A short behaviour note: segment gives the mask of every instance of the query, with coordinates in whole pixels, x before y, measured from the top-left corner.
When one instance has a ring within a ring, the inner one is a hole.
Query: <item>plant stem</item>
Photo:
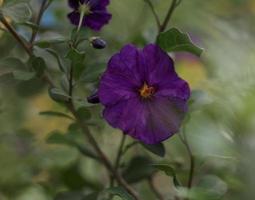
[[[126,134],[122,134],[124,135],[122,136],[118,150],[118,151],[115,162],[114,167],[115,172],[118,172],[119,167],[121,160],[121,158],[123,154],[123,149],[125,142],[126,138]],[[113,187],[114,185],[114,178],[115,177],[111,176],[110,181],[110,187]]]
[[[9,23],[5,18],[5,17],[1,15],[0,18],[0,20],[2,23],[6,28],[12,35],[17,41],[24,49],[30,57],[32,54],[32,52],[29,47],[27,43],[21,39],[21,38],[14,28]]]
[[[163,22],[163,23],[160,28],[159,33],[165,31],[166,28],[172,16],[175,9],[180,3],[182,1],[178,0],[180,1],[176,0],[172,0],[172,2],[170,6],[166,16]]]
[[[117,158],[116,157],[115,166],[114,164],[115,171],[119,171],[118,170],[120,163],[123,151],[123,149],[125,142],[126,138],[126,134],[123,134],[120,144],[118,151]]]
[[[188,142],[185,131],[183,131],[183,138],[180,134],[179,136],[181,140],[185,146],[187,150],[190,160],[190,166],[189,175],[187,183],[187,187],[190,188],[192,187],[193,177],[194,179],[195,163],[195,157],[192,152],[191,148]]]
[[[30,48],[32,48],[37,34],[39,30],[39,26],[41,22],[41,20],[45,11],[48,7],[49,6],[51,1],[49,3],[48,0],[43,0],[43,1],[40,7],[39,13],[36,20],[36,25],[38,25],[38,28],[33,30],[30,40],[30,46],[31,44]]]
[[[68,102],[67,101],[66,106],[71,113],[75,116],[76,120],[80,126],[81,129],[91,145],[94,149],[100,158],[103,164],[106,168],[112,175],[123,188],[134,197],[135,200],[139,200],[138,194],[136,192],[123,178],[118,172],[117,173],[111,163],[103,152],[100,148],[95,139],[90,132],[87,126],[82,119],[81,119],[76,111],[74,106],[72,102]],[[24,49],[31,58],[33,56],[33,52],[32,49],[34,48],[29,48],[27,45],[21,38],[12,26],[7,22],[3,16],[0,16],[0,20],[4,25],[6,28]],[[49,76],[45,73],[43,77],[42,75],[42,80],[49,84],[52,87],[56,87],[55,85],[51,80]],[[33,47],[33,43],[32,46],[30,47]]]
[[[158,16],[152,3],[151,0],[144,0],[148,5],[150,8],[155,19],[158,29],[159,32],[161,28],[161,24]]]

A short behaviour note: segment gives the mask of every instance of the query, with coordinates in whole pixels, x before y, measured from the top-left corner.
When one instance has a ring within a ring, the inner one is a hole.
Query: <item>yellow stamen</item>
[[[144,98],[150,98],[155,92],[155,88],[147,85],[145,82],[144,84],[139,91],[140,92],[140,96]]]

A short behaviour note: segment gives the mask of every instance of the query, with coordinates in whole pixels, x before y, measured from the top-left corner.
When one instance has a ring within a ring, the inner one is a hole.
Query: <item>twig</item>
[[[118,151],[115,162],[114,167],[115,172],[118,172],[119,167],[121,160],[121,158],[123,154],[123,149],[125,142],[126,138],[126,134],[122,134],[124,135],[122,136],[118,150]],[[114,185],[114,178],[115,177],[111,176],[110,181],[110,187],[113,187]]]
[[[49,3],[48,0],[43,0],[43,1],[40,7],[39,13],[36,20],[36,25],[39,27],[39,26],[41,22],[41,20],[45,11],[48,7],[49,6],[51,1]],[[37,34],[39,30],[39,29],[40,28],[37,28],[33,30],[30,40],[30,48],[33,47],[33,44],[35,40]]]
[[[161,24],[158,16],[152,3],[150,0],[144,0],[148,5],[150,8],[154,17],[159,31],[160,31],[161,27]]]
[[[17,41],[24,49],[30,57],[32,54],[32,52],[27,43],[22,40],[24,39],[21,39],[21,38],[14,28],[9,23],[5,18],[5,17],[0,14],[0,20],[2,23],[6,28],[12,35]]]
[[[195,157],[192,152],[191,148],[187,140],[186,134],[184,130],[183,133],[183,138],[180,134],[179,136],[181,140],[185,146],[187,150],[190,160],[190,167],[188,180],[187,185],[188,188],[191,188],[192,186],[193,179],[194,175],[195,167]]]
[[[181,2],[180,0],[179,1],[177,0],[172,0],[172,2],[170,6],[166,16],[163,22],[163,23],[160,28],[159,32],[163,32],[166,28],[170,20],[175,9]]]

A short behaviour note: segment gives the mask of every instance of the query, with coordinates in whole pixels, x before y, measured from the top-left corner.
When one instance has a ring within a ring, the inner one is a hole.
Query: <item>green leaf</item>
[[[38,114],[43,115],[55,117],[61,117],[69,119],[74,120],[72,117],[64,113],[53,111],[45,111],[41,112]]]
[[[84,59],[85,61],[85,53],[72,48],[73,49],[70,49],[66,56],[66,58],[67,58],[71,61],[71,65],[73,68],[73,72],[75,80],[79,79],[81,75],[85,68]]]
[[[135,183],[150,177],[153,173],[155,170],[156,169],[152,167],[152,162],[149,158],[141,156],[135,156],[130,162],[127,167],[123,172],[123,176],[125,180],[129,183]]]
[[[167,31],[160,34],[157,40],[157,44],[164,50],[168,52],[177,52],[181,51],[185,52],[189,52],[198,56],[199,56],[202,54],[203,50],[200,48],[194,45],[188,35],[188,34],[180,32],[179,30],[175,28],[171,28],[171,29]]]
[[[18,25],[19,25],[31,28],[32,30],[36,30],[40,28],[39,27],[38,25],[34,23],[29,21],[24,21],[26,22],[19,22]]]
[[[172,177],[173,177],[173,181],[175,186],[177,187],[181,186],[180,182],[178,180],[174,169],[170,166],[166,164],[153,164],[152,166],[161,171],[165,172],[166,175]]]
[[[87,120],[91,118],[91,114],[89,110],[87,108],[83,107],[79,108],[77,111],[78,116],[79,114],[80,119],[85,120]]]
[[[39,47],[42,48],[48,48],[53,45],[55,44],[59,44],[64,43],[68,41],[68,39],[62,36],[58,36],[58,37],[47,39],[43,39],[35,41],[35,43],[34,44]]]
[[[60,144],[73,145],[73,141],[66,137],[67,136],[57,131],[53,131],[55,132],[52,132],[48,138],[46,140],[47,143],[52,144]]]
[[[92,158],[96,160],[99,160],[99,157],[93,152],[85,146],[75,141],[74,133],[70,132],[71,133],[64,134],[58,131],[53,131],[46,140],[47,143],[52,144],[58,144],[67,145],[73,147],[74,147],[83,155]]]
[[[1,75],[10,74],[14,72],[12,71],[25,71],[27,68],[25,64],[19,59],[14,57],[10,57],[0,60],[0,65]]]
[[[58,102],[68,102],[70,98],[68,94],[64,93],[66,92],[58,88],[50,88],[49,90],[49,94],[52,99]]]
[[[2,12],[4,16],[10,17],[13,21],[18,22],[23,22],[27,21],[31,18],[32,14],[32,12],[30,8],[29,4],[23,1],[13,1],[5,4],[1,9]]]
[[[27,81],[32,79],[36,76],[35,72],[24,71],[18,70],[17,71],[13,71],[12,73],[15,79],[18,80]]]
[[[46,48],[48,49],[44,49],[53,56],[57,61],[60,71],[65,72],[63,73],[67,73],[68,70],[67,69],[64,65],[60,56],[54,49]]]
[[[43,58],[39,57],[34,57],[34,56],[30,58],[29,62],[32,67],[32,68],[36,73],[37,76],[40,77],[44,74],[44,70],[46,69],[46,64]]]
[[[121,197],[122,199],[123,200],[134,200],[134,199],[124,188],[120,187],[111,187],[113,188],[109,188],[104,191],[112,195]]]
[[[145,144],[141,142],[140,144],[147,150],[156,155],[161,156],[159,157],[164,157],[166,152],[165,149],[164,145],[163,143],[155,144],[156,145]]]

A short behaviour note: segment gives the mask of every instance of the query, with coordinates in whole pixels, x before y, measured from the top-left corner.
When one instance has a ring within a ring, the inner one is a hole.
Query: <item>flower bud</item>
[[[96,92],[91,95],[92,96],[87,97],[87,102],[91,103],[92,104],[96,104],[100,103],[99,97],[97,93],[97,90]]]
[[[104,49],[106,46],[106,42],[100,38],[98,37],[91,37],[89,41],[90,41],[90,42],[93,47],[93,48],[98,49]]]

